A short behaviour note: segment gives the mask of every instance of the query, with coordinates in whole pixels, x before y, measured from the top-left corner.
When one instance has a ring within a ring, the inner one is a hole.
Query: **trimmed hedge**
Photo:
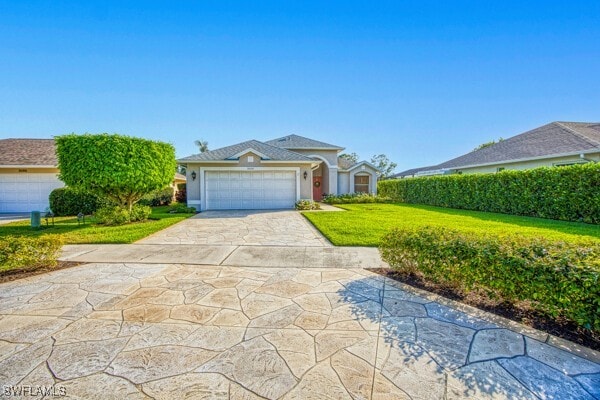
[[[131,222],[141,222],[147,220],[150,215],[151,215],[152,211],[151,207],[139,204],[133,204],[131,212],[124,207],[116,206],[110,206],[99,209],[94,215],[98,223],[109,226],[122,225]]]
[[[295,209],[298,210],[320,210],[321,208],[319,204],[319,203],[312,201],[314,200],[305,199],[301,199],[295,203]]]
[[[329,204],[351,204],[374,203],[383,203],[388,202],[392,199],[385,197],[371,194],[367,193],[349,193],[351,194],[329,195],[325,195],[322,202]]]
[[[86,215],[90,215],[100,208],[109,205],[110,201],[90,192],[84,190],[65,187],[55,189],[50,193],[49,198],[50,209],[57,216],[71,216],[79,214],[80,212]]]
[[[554,318],[562,317],[572,321],[585,328],[600,332],[600,244],[554,242],[517,236],[485,236],[439,227],[424,227],[416,230],[406,229],[394,229],[383,237],[380,247],[381,256],[393,268],[404,274],[417,274],[428,280],[442,284],[464,293],[474,290],[493,299],[499,299],[513,304],[524,301],[529,303],[532,309]]]
[[[52,267],[56,266],[59,253],[63,243],[62,239],[55,235],[50,235],[43,237],[26,237],[4,236],[0,242],[0,271],[6,271],[16,269],[25,269],[30,270],[45,267]]]
[[[416,204],[424,204],[436,206],[537,217],[560,220],[600,224],[600,164],[589,163],[562,167],[546,167],[521,171],[507,170],[494,174],[476,174],[437,176],[380,181],[378,185],[379,195],[391,197],[395,201]]]

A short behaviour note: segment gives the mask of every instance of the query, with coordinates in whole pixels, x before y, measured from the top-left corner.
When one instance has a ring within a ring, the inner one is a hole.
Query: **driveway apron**
[[[334,248],[324,241],[321,246],[264,246],[265,253],[294,249],[296,256],[274,257],[272,262],[263,266],[259,246],[238,243],[255,243],[248,233],[258,219],[251,218],[245,229],[239,227],[231,241],[220,246],[203,244],[138,244],[121,247],[70,247],[66,257],[74,260],[88,255],[90,263],[0,285],[0,385],[4,393],[24,387],[47,388],[74,398],[113,398],[316,399],[538,399],[600,399],[600,354],[548,335],[401,284],[363,268],[382,265],[372,252],[359,264],[353,261],[367,249]],[[244,220],[259,213],[219,218],[204,217],[186,221],[185,226],[200,230],[203,222],[226,227],[221,219]],[[182,236],[181,229],[169,230],[146,240],[169,240]],[[310,227],[304,227],[299,235],[312,243],[322,239],[318,235],[309,238]],[[179,249],[187,246],[191,254],[177,256]],[[170,251],[162,261],[157,247]],[[205,240],[203,234],[188,240]],[[260,213],[267,221],[269,213]]]

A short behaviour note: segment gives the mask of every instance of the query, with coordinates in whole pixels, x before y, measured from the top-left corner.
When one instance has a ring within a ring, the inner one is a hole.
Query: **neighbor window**
[[[356,192],[365,193],[369,193],[369,176],[361,175],[355,175],[354,180],[354,191]]]

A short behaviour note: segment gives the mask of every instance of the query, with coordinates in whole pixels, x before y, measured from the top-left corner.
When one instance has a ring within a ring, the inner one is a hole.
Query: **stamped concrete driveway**
[[[578,348],[563,350],[568,344],[539,332],[508,325],[472,311],[464,313],[438,297],[422,294],[361,268],[271,268],[170,264],[93,263],[0,285],[0,386],[5,396],[19,390],[51,390],[71,398],[160,399],[199,398],[226,399],[449,399],[473,398],[540,399],[591,399],[600,397],[600,368],[598,354]]]
[[[213,245],[230,245],[241,246],[254,245],[320,247],[331,245],[298,211],[206,211],[137,242],[141,244],[190,244]]]

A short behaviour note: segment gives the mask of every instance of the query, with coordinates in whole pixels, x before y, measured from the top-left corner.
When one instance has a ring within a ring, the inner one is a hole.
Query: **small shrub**
[[[98,223],[111,226],[116,225],[122,225],[126,223],[130,222],[130,214],[128,210],[122,207],[118,206],[111,206],[107,207],[104,207],[96,211],[95,216]]]
[[[176,201],[178,203],[187,203],[187,198],[186,183],[181,183],[177,185],[178,190],[175,195]]]
[[[169,213],[195,213],[196,209],[193,207],[188,207],[186,204],[174,203],[169,207]]]
[[[5,271],[15,269],[25,269],[29,270],[46,267],[52,267],[56,266],[59,253],[63,243],[62,239],[55,235],[40,237],[24,237],[4,236],[0,242],[0,271]]]
[[[92,193],[79,189],[65,187],[63,188],[54,189],[50,194],[49,198],[50,208],[55,216],[71,216],[79,214],[80,212],[86,215],[92,214],[97,210],[102,207],[109,205],[110,201]]]
[[[320,205],[312,200],[300,200],[295,203],[295,206],[296,210],[317,210],[321,209]]]
[[[380,247],[381,256],[393,268],[404,274],[419,274],[425,279],[447,286],[464,293],[475,291],[491,299],[498,299],[513,304],[527,301],[532,309],[554,318],[565,318],[587,329],[600,332],[600,244],[551,242],[543,239],[536,239],[517,236],[488,236],[437,227],[424,227],[416,230],[406,229],[394,229],[383,237]]]
[[[147,220],[149,216],[150,216],[152,212],[152,208],[148,206],[139,204],[134,204],[130,213],[130,221],[133,222],[139,222]]]
[[[152,192],[144,196],[137,204],[154,207],[159,206],[172,204],[171,203],[173,199],[173,195],[174,189],[169,187],[163,189]]]
[[[329,204],[347,204],[370,203],[382,203],[389,202],[391,198],[365,193],[353,193],[349,194],[333,195],[329,194],[324,196],[323,202]]]

